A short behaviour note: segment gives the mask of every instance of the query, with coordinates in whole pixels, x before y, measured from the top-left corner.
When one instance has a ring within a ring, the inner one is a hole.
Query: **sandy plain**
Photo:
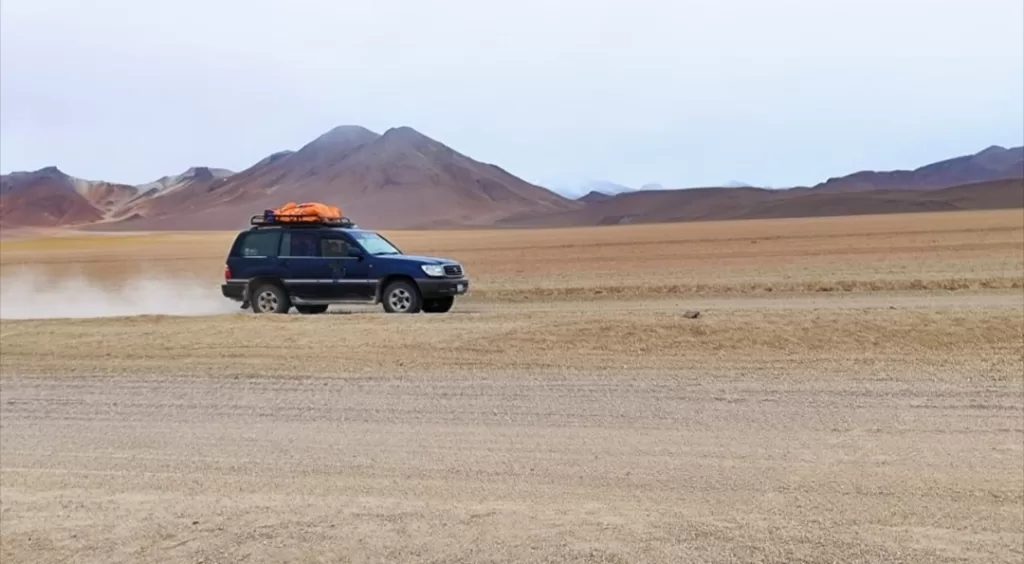
[[[8,238],[0,244],[0,562],[1020,562],[1024,551],[1024,213],[1009,211],[519,231],[388,232],[405,251],[462,260],[474,282],[473,293],[448,315],[387,316],[375,307],[338,307],[324,316],[253,316],[218,298],[228,233],[171,233]]]

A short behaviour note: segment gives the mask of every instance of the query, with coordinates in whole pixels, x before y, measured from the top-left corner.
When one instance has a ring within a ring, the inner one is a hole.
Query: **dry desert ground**
[[[407,252],[451,257],[464,262],[475,286],[449,315],[385,315],[376,307],[337,307],[325,315],[256,316],[219,297],[228,233],[75,234],[6,238],[0,245],[0,369],[0,561],[101,563],[358,562],[939,562],[1018,563],[1024,560],[1024,211],[1004,211],[538,230],[484,230],[386,233]]]

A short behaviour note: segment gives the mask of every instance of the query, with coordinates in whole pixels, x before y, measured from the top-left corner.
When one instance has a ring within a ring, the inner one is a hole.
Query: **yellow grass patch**
[[[406,231],[383,232],[405,252],[449,257],[463,262],[474,284],[469,301],[509,301],[652,297],[698,294],[741,294],[777,292],[835,292],[913,290],[1016,289],[1024,286],[1024,215],[1017,210],[993,211],[603,227],[525,230]],[[117,286],[135,277],[188,278],[200,280],[214,292],[222,276],[224,258],[234,234],[197,232],[68,236],[50,239],[30,239],[0,242],[0,264],[6,277],[34,271],[43,280],[75,275],[100,285]]]

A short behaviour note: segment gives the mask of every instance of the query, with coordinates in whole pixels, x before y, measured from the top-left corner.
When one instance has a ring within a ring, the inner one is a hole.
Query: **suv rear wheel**
[[[444,297],[424,300],[423,307],[423,311],[426,313],[446,313],[452,308],[454,301],[454,297]]]
[[[417,313],[421,310],[422,302],[418,289],[414,284],[404,280],[399,280],[389,284],[384,290],[383,295],[383,306],[385,311],[389,313]]]
[[[287,295],[281,287],[276,284],[270,283],[260,284],[253,293],[251,301],[254,313],[287,313],[291,306],[290,302]]]

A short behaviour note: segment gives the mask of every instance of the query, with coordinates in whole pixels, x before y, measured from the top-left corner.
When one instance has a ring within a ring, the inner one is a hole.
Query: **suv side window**
[[[319,236],[318,232],[310,230],[284,231],[281,243],[281,251],[280,256],[299,257],[319,257],[318,250]]]
[[[330,257],[334,258],[341,257],[348,257],[350,244],[344,239],[340,237],[324,237],[321,241],[321,253],[323,257]]]
[[[276,231],[252,231],[245,235],[240,246],[240,256],[245,257],[272,257],[277,255],[277,251],[280,232]]]

